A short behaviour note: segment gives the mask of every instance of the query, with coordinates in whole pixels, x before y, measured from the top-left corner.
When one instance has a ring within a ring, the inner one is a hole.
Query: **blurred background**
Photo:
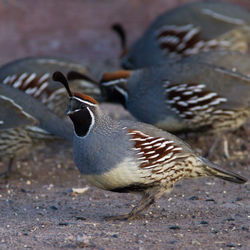
[[[18,58],[29,56],[57,56],[74,59],[83,62],[105,61],[119,57],[121,51],[120,42],[116,34],[110,28],[113,23],[120,22],[125,28],[127,32],[128,46],[139,37],[147,26],[153,20],[161,13],[167,10],[188,2],[194,2],[189,0],[135,0],[131,1],[125,0],[44,0],[40,1],[28,0],[0,0],[0,46],[1,50],[0,59],[0,64],[5,63]],[[235,3],[249,10],[250,10],[250,0],[229,0],[225,2]]]

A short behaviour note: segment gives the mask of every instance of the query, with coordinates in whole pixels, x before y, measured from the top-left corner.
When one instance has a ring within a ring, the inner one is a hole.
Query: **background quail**
[[[190,57],[178,62],[172,63],[165,63],[165,65],[151,67],[133,71],[126,71],[126,70],[110,73],[105,73],[102,78],[101,83],[102,90],[108,101],[118,102],[122,103],[131,114],[141,121],[155,125],[158,127],[171,132],[180,132],[194,130],[198,130],[214,132],[225,130],[233,130],[239,127],[248,119],[250,112],[250,78],[240,73],[215,65],[200,62]],[[233,64],[222,60],[221,65],[231,68]],[[243,66],[241,71],[247,72]],[[209,58],[209,54],[205,57]]]
[[[122,44],[124,51],[122,55],[126,55],[122,59],[122,66],[127,69],[133,69],[140,68],[152,65],[164,63],[168,58],[178,58],[195,54],[204,51],[220,48],[245,52],[248,50],[248,46],[250,39],[250,16],[249,12],[239,6],[224,2],[209,2],[198,2],[190,3],[164,13],[156,19],[144,33],[131,47],[126,54],[127,48],[125,42],[125,36],[120,26],[114,25],[115,29],[121,36]]]
[[[116,217],[118,218],[131,219],[146,210],[160,197],[166,192],[170,190],[176,182],[184,178],[192,177],[213,176],[237,183],[245,183],[247,180],[236,174],[220,169],[218,166],[194,153],[190,147],[176,136],[147,124],[130,121],[116,121],[105,115],[98,105],[97,101],[87,95],[76,93],[72,93],[69,88],[67,81],[60,72],[56,72],[53,76],[53,80],[62,82],[69,93],[69,100],[67,112],[74,125],[74,159],[76,164],[80,171],[90,183],[100,188],[117,192],[134,192],[142,194],[142,198],[138,205],[127,215]]]
[[[222,50],[218,50],[216,51],[202,52],[198,54],[194,55],[181,59],[182,62],[193,63],[198,63],[198,62],[211,64],[218,67],[222,67],[233,72],[245,75],[245,76],[250,77],[250,58],[248,54],[244,54],[237,51]]]
[[[8,85],[0,84],[0,160],[8,159],[9,161],[8,170],[0,175],[7,175],[11,168],[13,161],[16,157],[23,157],[30,151],[44,142],[53,141],[60,138],[63,138],[69,141],[72,141],[73,130],[71,125],[54,114],[45,106],[40,102],[32,97],[21,91]]]
[[[59,84],[51,81],[52,74],[57,70],[67,73],[69,71],[77,72],[86,74],[90,74],[83,65],[70,60],[60,58],[46,57],[31,57],[27,58],[24,58],[11,62],[0,67],[0,83],[12,86],[21,90],[34,97],[39,100],[60,117],[65,117],[64,111],[66,107],[66,96],[65,89]],[[100,91],[99,88],[95,84],[88,81],[80,80],[76,81],[71,81],[72,90],[83,91],[99,100]]]

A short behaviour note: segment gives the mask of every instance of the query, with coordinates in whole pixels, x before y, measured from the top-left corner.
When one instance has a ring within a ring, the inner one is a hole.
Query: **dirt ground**
[[[128,213],[136,203],[138,198],[132,194],[119,194],[101,190],[88,185],[75,166],[72,157],[72,147],[70,143],[60,143],[47,146],[35,151],[25,158],[18,160],[10,179],[0,179],[0,249],[61,249],[81,248],[100,249],[250,249],[249,224],[250,213],[249,190],[249,182],[243,185],[239,185],[212,178],[188,179],[177,184],[171,193],[164,196],[146,214],[133,221],[105,221],[104,216]],[[117,37],[109,29],[111,22],[123,21],[130,35],[129,44],[139,35],[138,30],[143,30],[152,19],[164,10],[189,1],[117,1],[113,0],[99,1],[69,1],[63,0],[39,1],[35,6],[31,0],[14,1],[0,1],[0,24],[0,45],[1,49],[0,62],[4,63],[17,58],[30,55],[61,55],[81,61],[90,67],[100,66],[117,58],[120,49]],[[249,178],[250,156],[250,122],[235,132],[226,135],[229,147],[230,158],[226,159],[223,153],[223,147],[219,145],[209,158],[218,164]],[[206,153],[215,140],[212,136],[182,135],[202,156]],[[134,119],[119,106],[103,104],[104,109],[118,119],[122,118]],[[242,0],[237,2],[250,10],[250,2]],[[0,171],[4,171],[6,164],[0,161]],[[146,15],[141,15],[141,8]],[[79,187],[82,194],[77,193]]]

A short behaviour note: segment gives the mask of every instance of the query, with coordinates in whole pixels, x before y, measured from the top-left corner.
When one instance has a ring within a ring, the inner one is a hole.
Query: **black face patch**
[[[84,108],[71,114],[69,116],[71,119],[74,125],[75,131],[77,135],[82,137],[86,135],[88,132],[90,128],[92,122],[92,118],[90,112],[87,108]]]
[[[122,104],[126,109],[126,99],[124,95],[120,92],[113,86],[111,87],[102,87],[102,92],[105,99],[105,101],[113,103],[117,103]]]

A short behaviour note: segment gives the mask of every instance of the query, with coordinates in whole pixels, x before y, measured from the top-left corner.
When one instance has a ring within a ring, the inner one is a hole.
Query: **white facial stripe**
[[[115,85],[121,83],[127,83],[127,79],[125,78],[120,78],[120,79],[104,82],[102,82],[102,86],[110,86]]]
[[[0,120],[0,125],[4,124],[4,121]]]
[[[75,96],[72,97],[72,98],[80,102],[87,104],[87,105],[96,107],[97,105],[93,103],[82,99]]]
[[[128,93],[123,89],[117,86],[113,87],[121,94],[124,96],[126,101],[128,100]]]

